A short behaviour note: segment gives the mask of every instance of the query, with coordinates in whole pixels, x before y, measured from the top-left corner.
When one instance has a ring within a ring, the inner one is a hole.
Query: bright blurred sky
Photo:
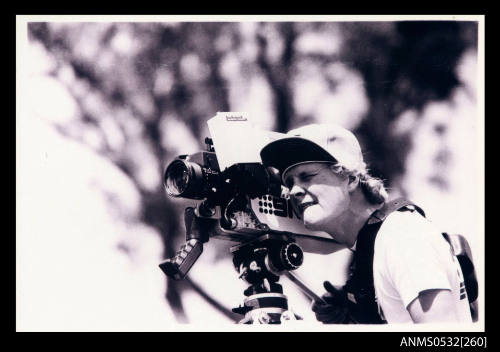
[[[22,331],[163,331],[176,329],[174,317],[164,298],[165,278],[157,266],[161,260],[162,246],[158,233],[134,221],[139,205],[139,197],[131,182],[107,160],[96,155],[91,148],[61,136],[53,127],[52,123],[63,123],[78,117],[76,105],[62,83],[46,75],[55,65],[39,44],[28,45],[18,47],[19,72],[18,98],[23,98],[16,117],[17,163],[16,175],[17,223],[17,330]],[[408,173],[402,182],[410,192],[409,197],[424,208],[431,220],[447,231],[465,234],[471,242],[476,260],[481,262],[483,249],[482,214],[476,210],[484,196],[481,177],[482,157],[482,124],[478,120],[474,85],[476,81],[476,53],[470,52],[464,56],[459,73],[466,87],[458,89],[450,102],[429,104],[420,116],[410,111],[405,112],[392,128],[413,131],[414,147],[407,161]],[[326,95],[319,72],[309,75],[310,82],[296,91],[297,109],[312,114],[319,121],[331,118],[331,112],[336,110],[336,122],[353,128],[368,108],[361,78],[343,67],[333,67],[339,81],[338,93]],[[190,275],[229,307],[237,306],[242,298],[243,286],[232,266],[230,258],[214,263],[215,252],[208,246]],[[253,78],[247,86],[232,90],[231,101],[236,111],[247,111],[257,125],[266,129],[272,128],[269,90],[262,78]],[[299,273],[316,292],[322,293],[322,282],[327,279],[340,286],[345,278],[341,272],[347,262],[349,253],[342,251],[335,258],[309,254]],[[212,327],[227,324],[227,319],[211,308],[193,291],[182,297],[191,323]],[[187,126],[178,118],[165,121],[164,128],[182,139],[166,138],[164,143],[174,143],[181,153],[194,152],[197,146]],[[293,307],[312,324],[316,322],[308,304],[286,279],[281,279]],[[429,183],[427,179],[437,172],[443,173],[451,185],[447,193]],[[439,150],[448,150],[450,161],[437,171],[431,161]],[[235,58],[227,56],[224,68],[230,78],[232,70],[237,70]],[[437,122],[447,127],[445,138],[440,138],[433,132]],[[114,43],[124,49],[129,44],[125,36]],[[145,173],[145,182],[155,183],[158,176]],[[309,41],[309,46],[302,44],[304,50],[315,50],[314,41]],[[245,30],[251,34],[252,26],[246,23]],[[424,121],[415,129],[417,119]],[[240,83],[229,81],[233,88]],[[249,42],[245,50],[253,50]],[[116,198],[112,205],[109,196]],[[70,72],[66,79],[73,79]]]

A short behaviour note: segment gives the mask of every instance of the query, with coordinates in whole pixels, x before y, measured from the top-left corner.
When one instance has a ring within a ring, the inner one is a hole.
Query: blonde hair
[[[388,194],[384,186],[383,180],[376,177],[371,176],[366,169],[364,170],[351,170],[339,164],[332,164],[330,167],[332,171],[338,174],[342,175],[346,177],[355,177],[359,179],[359,186],[368,202],[372,204],[380,204],[385,202],[388,198]]]

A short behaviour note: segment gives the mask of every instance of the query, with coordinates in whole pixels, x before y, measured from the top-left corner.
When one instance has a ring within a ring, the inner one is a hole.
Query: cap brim
[[[263,148],[260,153],[262,161],[265,166],[271,166],[277,168],[281,174],[289,167],[299,163],[311,161],[317,161],[322,162],[326,161],[335,162],[337,161],[332,155],[319,145],[307,139],[296,137],[290,137],[277,140],[270,143]]]

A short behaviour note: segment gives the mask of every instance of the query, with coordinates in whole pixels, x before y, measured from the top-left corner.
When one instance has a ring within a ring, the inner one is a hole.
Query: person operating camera
[[[349,280],[341,289],[333,287],[327,280],[324,285],[327,292],[323,296],[324,302],[314,302],[312,308],[318,320],[324,323],[397,323],[472,322],[468,299],[464,295],[463,278],[459,264],[450,250],[450,246],[437,229],[412,205],[405,206],[391,213],[381,221],[377,221],[377,212],[381,212],[388,201],[388,195],[381,180],[369,175],[360,146],[355,136],[349,131],[335,124],[313,124],[289,131],[286,137],[267,144],[261,151],[263,165],[274,167],[280,171],[283,184],[289,189],[291,199],[296,211],[307,229],[325,231],[335,240],[353,251],[354,257]],[[375,232],[374,243],[369,239]]]

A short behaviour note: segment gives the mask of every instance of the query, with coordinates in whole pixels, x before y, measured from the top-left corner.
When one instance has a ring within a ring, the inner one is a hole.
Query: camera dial
[[[293,270],[298,268],[302,265],[304,257],[303,252],[300,246],[293,242],[290,242],[282,247],[280,255],[282,264],[286,270]]]

